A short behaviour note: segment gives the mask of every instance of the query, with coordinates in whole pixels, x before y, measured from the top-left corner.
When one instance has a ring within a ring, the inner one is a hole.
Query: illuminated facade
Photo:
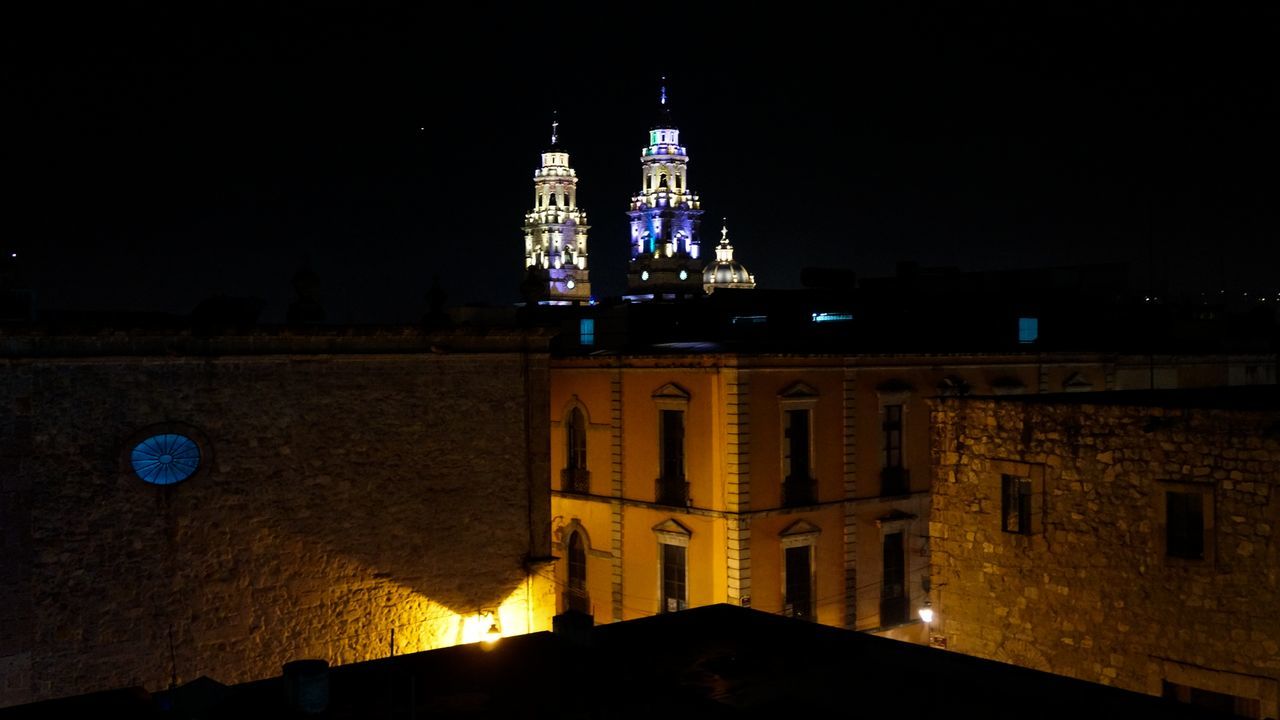
[[[1029,393],[1139,387],[1150,378],[1149,358],[1084,354],[831,355],[795,353],[776,355],[713,352],[552,359],[551,376],[552,530],[560,608],[589,611],[598,622],[620,621],[719,601],[924,643],[928,633],[918,614],[929,597],[929,530],[932,466],[929,398],[940,395]],[[1160,372],[1184,387],[1220,384],[1229,380],[1226,362],[1179,357],[1161,365]]]
[[[698,196],[689,186],[687,150],[680,143],[680,133],[671,117],[664,86],[662,92],[659,120],[649,132],[649,145],[642,150],[642,189],[632,199],[629,213],[631,229],[630,260],[628,271],[628,297],[635,299],[701,294],[703,264],[699,227],[702,212]]]
[[[540,479],[548,473],[546,341],[534,335],[490,332],[423,335],[394,332],[347,337],[338,349],[331,334],[193,338],[189,335],[15,336],[0,351],[7,372],[0,379],[0,465],[0,538],[0,706],[133,685],[154,691],[204,675],[228,683],[274,676],[284,662],[309,657],[344,664],[480,640],[493,630],[508,635],[548,629],[555,605],[550,556],[550,490]]]
[[[941,398],[933,406],[935,477],[930,529],[935,642],[964,653],[1216,708],[1226,717],[1275,718],[1280,708],[1280,623],[1273,609],[1280,596],[1274,581],[1278,544],[1275,537],[1277,480],[1274,470],[1280,462],[1280,395],[1276,387],[1247,387],[1000,398]]]
[[[541,166],[534,173],[534,208],[524,217],[525,265],[532,282],[536,283],[532,299],[547,304],[567,304],[588,302],[591,297],[588,264],[587,237],[588,226],[585,212],[577,206],[576,193],[577,178],[575,170],[569,166],[569,155],[558,148],[557,122],[552,123],[551,149],[541,154]]]

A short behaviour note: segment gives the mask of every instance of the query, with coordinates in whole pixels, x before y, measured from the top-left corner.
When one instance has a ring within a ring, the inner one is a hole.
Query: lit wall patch
[[[1024,344],[1030,344],[1038,341],[1038,318],[1034,317],[1018,317],[1018,342]]]
[[[812,314],[812,322],[817,323],[840,322],[849,322],[853,320],[853,313],[827,312],[816,312]]]

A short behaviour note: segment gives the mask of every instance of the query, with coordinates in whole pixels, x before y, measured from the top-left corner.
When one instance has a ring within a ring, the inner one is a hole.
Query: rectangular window
[[[811,409],[787,409],[783,415],[783,504],[790,507],[813,504],[816,500],[810,465],[811,451]]]
[[[1212,691],[1162,680],[1162,693],[1163,697],[1213,711],[1222,717],[1263,718],[1260,700]]]
[[[883,540],[881,599],[880,606],[880,626],[898,625],[908,620],[908,599],[905,582],[905,557],[904,536],[901,531],[884,535]]]
[[[814,620],[812,581],[812,546],[808,545],[785,548],[785,582],[784,615],[806,620]]]
[[[687,567],[686,563],[687,555],[687,547],[664,543],[660,545],[662,549],[662,587],[661,612],[673,612],[685,609],[687,605]]]
[[[796,410],[786,410],[784,418],[784,454],[783,461],[784,477],[789,483],[792,479],[806,481],[810,478],[810,430],[810,412],[807,408]]]
[[[685,506],[689,503],[688,485],[684,477],[684,410],[662,409],[660,413],[659,432],[659,476],[656,481],[655,501],[664,505]]]
[[[1033,488],[1031,479],[1006,474],[1002,476],[1002,530],[1007,533],[1032,534],[1032,496]]]
[[[594,323],[594,319],[584,318],[579,320],[579,341],[581,346],[586,347],[593,346],[595,342]]]
[[[665,409],[660,411],[661,415],[660,438],[661,477],[665,480],[674,481],[678,480],[683,481],[684,475],[684,412],[680,410],[671,410]]]
[[[884,456],[884,467],[896,468],[902,466],[902,405],[884,405],[883,434]]]
[[[1166,556],[1176,558],[1202,560],[1205,556],[1204,494],[1197,491],[1183,491],[1167,490],[1165,494]]]
[[[1027,344],[1035,343],[1038,339],[1038,318],[1034,317],[1020,317],[1018,320],[1018,343]]]
[[[882,431],[883,435],[882,445],[881,496],[895,496],[909,493],[909,484],[906,470],[903,466],[902,441],[903,417],[903,406],[899,404],[883,405]]]

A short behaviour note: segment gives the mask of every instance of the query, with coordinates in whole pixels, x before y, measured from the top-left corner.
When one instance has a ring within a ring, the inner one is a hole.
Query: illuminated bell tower
[[[628,299],[646,299],[702,293],[702,260],[700,256],[699,226],[701,211],[698,196],[690,190],[687,171],[688,157],[685,148],[679,144],[679,132],[671,118],[664,85],[661,90],[659,119],[649,134],[649,144],[642,152],[642,190],[632,197],[629,214],[631,227],[631,259],[628,272]]]
[[[558,121],[552,121],[551,149],[541,154],[541,167],[534,172],[534,209],[525,215],[525,265],[531,281],[537,284],[533,299],[541,304],[568,304],[588,302],[591,296],[587,260],[587,224],[585,212],[576,205],[576,173],[569,165],[569,155],[558,148]]]

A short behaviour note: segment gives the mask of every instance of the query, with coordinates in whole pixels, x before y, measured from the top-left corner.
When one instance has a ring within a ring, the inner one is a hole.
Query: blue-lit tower
[[[552,123],[551,148],[541,155],[541,167],[534,172],[534,207],[524,218],[525,262],[530,300],[545,304],[570,304],[589,302],[591,294],[587,260],[587,220],[585,212],[576,205],[577,172],[569,166],[569,155],[558,146],[558,121]]]
[[[703,293],[703,284],[699,229],[701,210],[698,196],[691,191],[688,181],[688,156],[670,114],[664,85],[661,91],[659,120],[649,132],[649,144],[642,152],[642,190],[632,197],[629,214],[631,229],[631,259],[628,272],[628,299],[650,299]]]

